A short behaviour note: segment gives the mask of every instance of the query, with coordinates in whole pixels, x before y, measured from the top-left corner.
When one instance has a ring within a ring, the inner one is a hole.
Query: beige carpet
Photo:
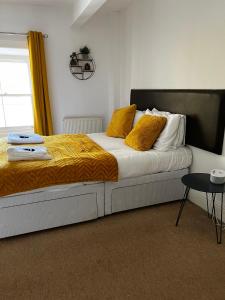
[[[213,225],[201,209],[189,203],[185,208],[179,227],[174,226],[179,205],[178,202],[119,214],[91,222],[3,240],[0,241],[0,299],[24,299],[40,300],[45,299],[88,299],[92,300],[111,299],[122,300],[131,299],[168,299],[209,300],[225,299],[225,240],[223,245],[216,245],[215,230]]]

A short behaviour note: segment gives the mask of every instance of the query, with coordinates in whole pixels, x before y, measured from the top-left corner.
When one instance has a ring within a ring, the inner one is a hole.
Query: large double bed
[[[105,133],[89,134],[90,139],[116,158],[118,165],[118,182],[109,181],[85,182],[55,185],[0,197],[0,238],[42,230],[95,219],[121,211],[167,202],[177,200],[183,196],[184,188],[181,182],[181,177],[188,173],[192,160],[191,150],[186,145],[175,150],[163,152],[155,150],[144,151],[136,151],[125,144],[123,139],[108,137]],[[187,139],[189,144],[216,152],[221,151],[222,136],[220,127],[225,125],[220,117],[220,109],[224,102],[224,93],[220,91],[194,91],[153,91],[133,90],[131,94],[131,104],[135,102],[140,110],[155,107],[157,103],[159,108],[185,114],[190,107],[185,105],[189,95],[191,103],[196,102],[197,109],[193,111],[194,116],[192,120],[192,113],[188,111],[187,116]],[[201,123],[202,109],[199,105],[199,98],[202,106],[202,99],[207,101],[212,100],[214,104],[211,113],[216,118],[220,120],[210,130],[217,135],[215,139],[209,131],[205,122]],[[203,135],[200,140],[196,140],[195,136],[199,129]],[[177,106],[174,102],[178,101],[177,96],[182,103]],[[192,126],[195,126],[195,133],[191,134]],[[196,123],[196,115],[200,124]],[[206,135],[207,139],[202,138]]]

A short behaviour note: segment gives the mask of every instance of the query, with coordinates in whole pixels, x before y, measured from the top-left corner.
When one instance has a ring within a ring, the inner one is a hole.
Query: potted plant
[[[82,47],[84,48],[80,48],[80,52],[83,59],[88,59],[89,58],[90,50],[87,46]]]

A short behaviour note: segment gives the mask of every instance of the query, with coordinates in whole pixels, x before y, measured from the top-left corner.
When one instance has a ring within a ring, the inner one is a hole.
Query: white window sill
[[[0,127],[0,137],[6,137],[10,132],[17,133],[31,134],[34,133],[34,129],[33,126],[20,126],[16,127]]]

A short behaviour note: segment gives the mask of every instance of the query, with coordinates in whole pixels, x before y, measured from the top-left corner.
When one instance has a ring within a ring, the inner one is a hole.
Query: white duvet
[[[119,168],[119,179],[135,177],[150,174],[178,170],[186,168],[190,166],[192,161],[192,154],[191,150],[187,147],[181,147],[176,150],[173,150],[164,152],[155,150],[143,151],[137,151],[131,148],[125,144],[123,139],[117,138],[112,138],[107,136],[103,133],[93,133],[88,136],[103,148],[110,153],[117,159]]]

